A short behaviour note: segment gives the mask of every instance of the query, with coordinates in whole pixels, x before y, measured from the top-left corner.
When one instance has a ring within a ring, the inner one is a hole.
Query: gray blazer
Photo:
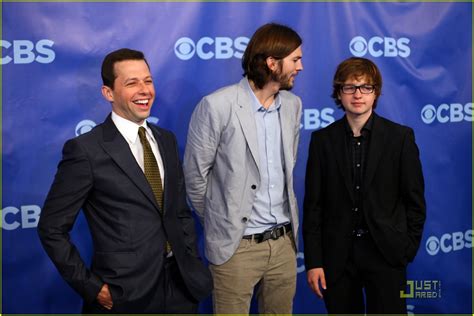
[[[186,187],[189,198],[204,227],[206,256],[211,263],[217,265],[225,263],[235,252],[243,236],[247,220],[251,215],[255,195],[260,182],[258,149],[255,118],[252,109],[252,101],[245,86],[248,79],[244,78],[237,84],[222,88],[203,98],[197,106],[192,115],[188,133],[184,159],[184,170]],[[302,105],[300,98],[287,91],[280,91],[281,105],[280,111],[285,171],[290,213],[295,242],[297,246],[298,216],[298,207],[293,188],[293,169],[296,161],[299,136]]]

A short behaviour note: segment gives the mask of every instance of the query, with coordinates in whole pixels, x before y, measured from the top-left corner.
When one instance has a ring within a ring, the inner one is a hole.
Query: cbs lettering
[[[330,108],[325,108],[319,109],[311,108],[309,109],[304,109],[303,114],[303,122],[300,126],[305,130],[314,130],[325,127],[329,125],[335,121],[334,115],[334,109]]]
[[[20,208],[9,206],[2,209],[2,221],[1,223],[3,230],[14,230],[20,227],[24,229],[29,228],[33,228],[37,227],[41,211],[41,208],[37,205],[22,205]]]
[[[204,37],[195,42],[190,37],[182,37],[177,40],[174,47],[175,53],[178,58],[182,60],[189,60],[195,55],[204,60],[208,60],[213,58],[218,59],[242,58],[244,52],[249,41],[248,37],[238,37],[234,39],[227,37],[217,37],[213,38],[209,37]]]
[[[35,43],[28,40],[15,40],[11,42],[5,40],[1,40],[0,45],[2,48],[2,56],[0,59],[0,64],[4,65],[13,61],[14,64],[29,64],[35,62],[43,64],[53,63],[56,55],[53,49],[54,42],[47,39],[41,39]]]

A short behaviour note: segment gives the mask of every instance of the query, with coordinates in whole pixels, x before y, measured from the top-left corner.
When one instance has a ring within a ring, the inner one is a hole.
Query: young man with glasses
[[[306,174],[303,226],[304,249],[308,283],[313,291],[324,300],[329,313],[360,314],[406,314],[406,304],[399,292],[406,289],[406,265],[414,259],[420,244],[426,213],[424,194],[424,182],[418,149],[411,128],[397,124],[379,116],[374,112],[382,87],[382,78],[379,70],[373,62],[364,58],[349,58],[338,66],[334,77],[332,98],[345,112],[345,116],[324,129],[314,132],[310,143]]]

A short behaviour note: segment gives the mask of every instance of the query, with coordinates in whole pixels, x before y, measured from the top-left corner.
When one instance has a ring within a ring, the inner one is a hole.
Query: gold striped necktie
[[[140,141],[143,147],[144,159],[144,173],[151,187],[154,194],[156,200],[160,208],[160,212],[163,213],[163,189],[162,185],[161,176],[157,162],[150,145],[146,137],[146,131],[144,127],[139,127],[138,133],[139,135]]]
[[[144,158],[144,173],[146,178],[150,184],[156,200],[159,206],[160,212],[162,216],[164,212],[163,205],[163,190],[161,176],[157,162],[150,145],[146,137],[146,131],[144,127],[139,127],[138,134],[143,148]],[[171,250],[171,246],[167,240],[166,242],[166,253],[169,253]]]

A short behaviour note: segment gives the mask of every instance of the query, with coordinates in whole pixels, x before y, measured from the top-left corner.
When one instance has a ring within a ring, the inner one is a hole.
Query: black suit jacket
[[[415,143],[413,130],[380,117],[374,113],[373,122],[362,195],[363,215],[377,247],[388,262],[394,266],[404,266],[413,260],[419,247],[426,215],[426,209],[424,195],[424,182],[418,149]],[[306,270],[320,266],[324,268],[327,282],[332,282],[343,272],[352,242],[354,194],[351,179],[350,160],[343,118],[323,129],[312,133],[306,172],[303,226],[305,260]]]
[[[109,115],[107,119],[88,133],[67,141],[63,149],[63,158],[58,167],[57,173],[44,205],[38,226],[38,230],[43,246],[65,280],[83,297],[85,304],[92,304],[104,283],[109,284],[116,312],[141,312],[149,309],[159,275],[163,266],[166,239],[170,242],[182,276],[188,289],[197,301],[209,295],[212,288],[210,273],[198,254],[193,218],[187,204],[182,169],[179,159],[175,136],[170,132],[149,124],[157,141],[165,169],[164,186],[164,215],[162,219],[151,188],[129,148],[128,144],[116,127]],[[87,267],[74,245],[70,240],[69,233],[82,207],[92,236],[94,250],[91,268]]]

